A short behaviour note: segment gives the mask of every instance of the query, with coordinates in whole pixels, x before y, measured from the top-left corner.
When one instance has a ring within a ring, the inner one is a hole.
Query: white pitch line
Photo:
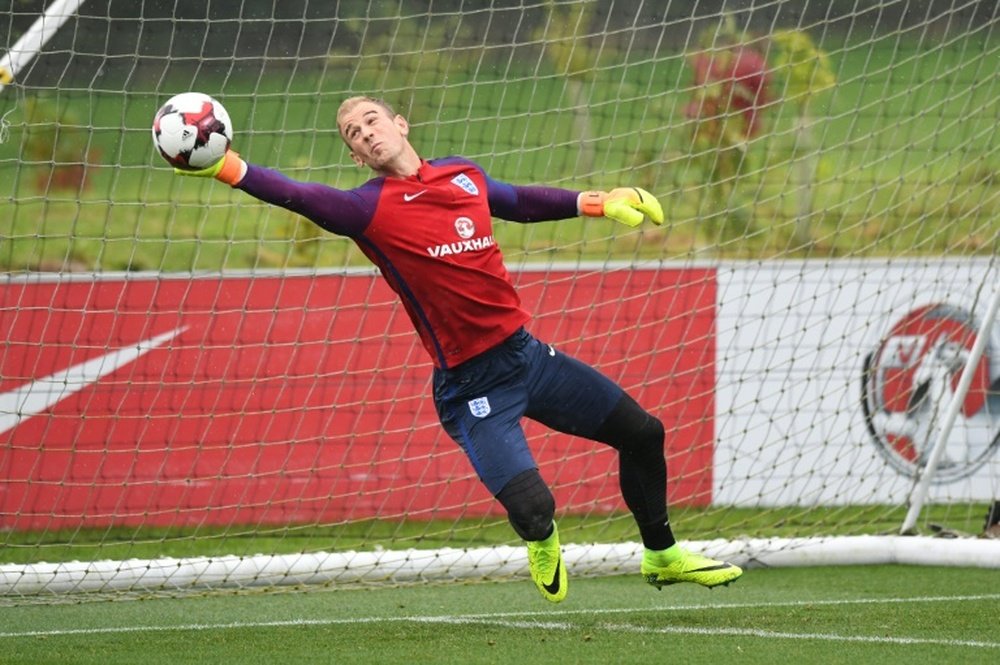
[[[579,627],[574,624],[565,622],[512,621],[504,619],[498,620],[487,617],[455,616],[457,617],[439,617],[417,618],[413,622],[455,625],[475,625],[492,626],[508,628],[529,629],[560,630],[568,631]]]
[[[363,617],[336,619],[302,619],[213,623],[196,623],[169,625],[121,626],[0,632],[0,638],[45,637],[135,633],[148,632],[225,630],[253,628],[352,625],[392,622],[398,623],[486,624],[502,627],[535,629],[570,630],[579,627],[572,623],[551,621],[555,617],[679,611],[845,605],[1000,600],[1000,593],[960,596],[937,596],[790,601],[763,603],[730,603],[644,607],[486,613],[460,615]],[[808,634],[772,632],[752,629],[661,627],[636,626],[629,624],[603,624],[604,629],[648,633],[705,634],[800,639],[823,639],[835,641],[855,641],[875,643],[930,644],[984,648],[1000,648],[1000,642],[937,640],[927,638],[843,636],[834,634]],[[514,618],[544,617],[550,621],[510,620]]]
[[[687,634],[721,636],[743,636],[776,639],[817,640],[844,642],[908,645],[933,645],[953,647],[959,646],[981,648],[1000,649],[1000,642],[991,642],[968,640],[881,636],[844,635],[825,633],[793,633],[755,629],[724,628],[666,627],[638,626],[630,624],[602,624],[601,628],[606,630],[644,634]]]
[[[833,633],[795,633],[763,630],[759,629],[682,627],[678,626],[659,627],[624,624],[602,623],[597,628],[611,632],[625,632],[635,634],[657,634],[753,637],[757,638],[865,643],[874,644],[923,645],[1000,649],[1000,642],[928,638],[878,636],[844,635]],[[490,620],[486,618],[455,617],[450,619],[442,617],[420,622],[456,625],[483,625],[493,627],[519,629],[570,630],[580,627],[570,623],[513,621],[505,620]]]
[[[483,616],[540,616],[551,617],[555,614],[571,615],[578,614],[607,614],[641,612],[653,610],[666,611],[682,611],[730,609],[795,607],[854,605],[876,604],[927,603],[959,601],[1000,600],[1000,593],[990,593],[959,596],[932,596],[813,600],[730,603],[713,603],[690,605],[672,605],[659,607],[583,609],[577,610],[563,610],[540,612],[512,612],[483,615],[463,615],[468,617]]]

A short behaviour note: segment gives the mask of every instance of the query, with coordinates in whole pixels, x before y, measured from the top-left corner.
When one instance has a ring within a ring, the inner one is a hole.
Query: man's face
[[[395,159],[402,154],[406,145],[409,126],[405,119],[399,115],[393,117],[381,106],[372,102],[362,101],[337,118],[342,137],[350,149],[352,159],[360,166],[367,166],[376,171],[381,171]]]

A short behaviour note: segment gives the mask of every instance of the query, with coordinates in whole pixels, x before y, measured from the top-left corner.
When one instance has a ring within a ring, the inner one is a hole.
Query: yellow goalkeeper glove
[[[238,184],[246,173],[246,164],[235,151],[227,150],[224,157],[211,166],[197,170],[187,170],[175,168],[174,172],[179,175],[199,177],[212,177],[231,186]]]
[[[664,220],[663,210],[657,199],[646,190],[635,187],[614,188],[611,192],[595,191],[581,192],[578,201],[578,209],[583,216],[604,216],[632,227],[638,226],[647,215],[654,224],[662,224]]]

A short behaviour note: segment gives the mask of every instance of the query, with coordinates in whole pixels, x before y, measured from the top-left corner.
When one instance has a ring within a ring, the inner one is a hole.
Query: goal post
[[[7,86],[12,84],[20,71],[26,67],[67,20],[73,16],[85,0],[56,0],[39,16],[31,26],[0,58],[0,92]]]
[[[354,165],[336,133],[335,114],[341,100],[362,93],[385,98],[410,120],[412,141],[423,157],[468,156],[499,181],[580,189],[642,186],[663,201],[667,223],[634,229],[597,219],[492,226],[537,337],[607,373],[665,424],[671,523],[687,547],[745,565],[914,564],[998,566],[1000,545],[990,524],[1000,492],[1000,325],[995,318],[1000,278],[1000,105],[998,8],[987,2],[864,0],[848,3],[649,3],[642,0],[321,2],[317,0],[133,3],[0,1],[0,135],[0,400],[0,602],[33,602],[72,593],[129,595],[190,590],[416,582],[526,576],[525,550],[465,457],[441,429],[430,396],[431,365],[397,298],[352,242],[216,182],[175,176],[150,143],[150,122],[163,101],[186,90],[208,93],[227,107],[241,156],[301,180],[351,189],[371,176]],[[554,494],[567,565],[572,575],[636,574],[642,547],[619,492],[615,451],[524,421],[529,443]]]
[[[937,468],[945,454],[956,421],[969,395],[969,391],[986,348],[990,341],[991,333],[996,321],[997,313],[1000,308],[1000,288],[995,288],[992,296],[971,348],[967,352],[959,380],[947,404],[939,404],[939,407],[945,406],[945,410],[937,415],[941,422],[940,426],[934,434],[932,447],[927,451],[925,464],[919,470],[919,474],[910,497],[908,511],[901,528],[902,533],[908,533],[916,524],[929,492],[930,485],[934,480]]]

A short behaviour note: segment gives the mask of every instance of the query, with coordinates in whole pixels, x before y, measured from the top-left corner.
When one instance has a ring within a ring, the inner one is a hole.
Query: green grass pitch
[[[217,663],[651,663],[655,662],[716,663],[988,663],[1000,658],[996,610],[1000,602],[996,570],[889,566],[749,570],[736,585],[712,590],[686,585],[655,591],[637,576],[571,580],[570,597],[556,606],[540,598],[530,581],[465,583],[270,594],[252,593],[72,604],[0,607],[0,663]]]

